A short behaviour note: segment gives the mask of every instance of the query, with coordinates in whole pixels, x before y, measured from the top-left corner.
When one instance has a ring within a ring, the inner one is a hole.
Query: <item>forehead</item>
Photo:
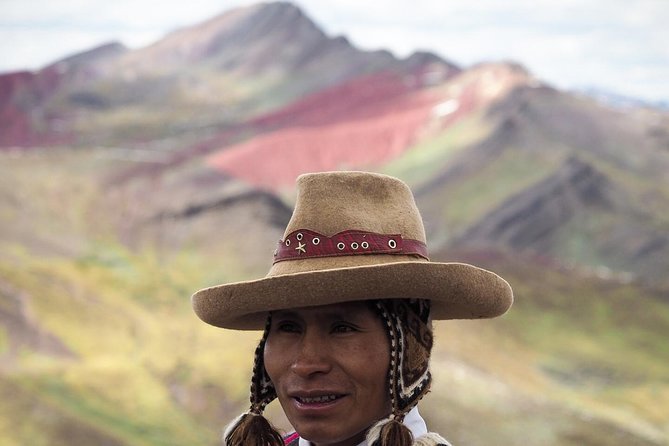
[[[274,311],[273,314],[278,315],[294,315],[304,317],[355,317],[374,316],[372,309],[371,303],[367,301],[356,301],[352,302],[348,302],[325,305],[308,307],[304,307],[281,310]]]

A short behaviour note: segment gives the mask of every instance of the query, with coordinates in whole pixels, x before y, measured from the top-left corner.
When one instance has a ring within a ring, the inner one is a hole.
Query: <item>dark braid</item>
[[[399,369],[404,351],[404,344],[405,342],[399,318],[395,315],[390,313],[382,301],[375,301],[376,311],[380,316],[386,327],[390,343],[390,363],[388,375],[388,386],[391,400],[392,412],[388,419],[381,420],[375,427],[380,428],[380,432],[376,433],[374,427],[370,430],[371,436],[375,437],[369,446],[411,446],[414,437],[408,427],[403,424],[403,419],[406,412],[402,412],[398,399],[397,388],[396,384],[399,379]]]
[[[250,392],[250,400],[251,406],[249,412],[243,414],[235,420],[226,428],[223,440],[225,446],[284,446],[283,438],[276,429],[262,415],[265,408],[276,396],[276,392],[266,372],[264,365],[264,349],[271,325],[271,313],[267,319],[263,335],[255,351],[253,371]]]

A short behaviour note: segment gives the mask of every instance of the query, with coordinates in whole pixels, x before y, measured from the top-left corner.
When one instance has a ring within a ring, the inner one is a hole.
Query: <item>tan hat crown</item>
[[[288,236],[298,230],[311,230],[328,237],[346,231],[364,231],[375,234],[398,234],[403,239],[414,240],[424,245],[426,238],[423,223],[412,193],[405,183],[396,178],[381,174],[362,172],[327,172],[301,175],[297,181],[297,196],[295,208],[291,219],[279,244],[284,243]],[[392,256],[388,252],[345,256],[326,256],[315,258],[294,258],[289,261],[274,263],[266,277],[312,271],[408,261],[428,261],[414,253],[395,252]],[[309,241],[305,241],[305,250],[310,250]]]
[[[310,229],[328,236],[347,230],[358,230],[384,234],[401,234],[406,238],[419,240],[425,242],[426,238],[422,220],[411,191],[406,184],[395,178],[386,175],[361,172],[330,172],[317,174],[304,174],[297,179],[297,198],[293,215],[287,226],[284,237],[297,229]]]

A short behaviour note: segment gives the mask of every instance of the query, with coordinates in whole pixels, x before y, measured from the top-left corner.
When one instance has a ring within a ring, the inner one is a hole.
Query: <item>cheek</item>
[[[270,378],[275,385],[278,383],[282,374],[282,370],[287,367],[281,363],[281,357],[285,358],[287,355],[278,355],[276,345],[271,341],[271,337],[268,338],[264,348],[263,358],[265,369]]]
[[[356,354],[350,352],[346,355],[348,364],[347,368],[351,374],[359,384],[371,398],[368,402],[382,402],[389,399],[388,390],[388,375],[390,360],[389,344],[385,336],[358,346]]]
[[[389,355],[386,351],[378,350],[376,351],[366,352],[365,354],[360,356],[358,367],[368,379],[377,382],[381,379],[387,376],[389,368]]]
[[[367,370],[368,370],[367,377],[369,381],[370,391],[370,411],[376,413],[375,418],[381,418],[387,415],[392,410],[391,406],[389,390],[389,381],[388,377],[389,369],[390,355],[388,351],[374,355],[374,359],[370,359]]]
[[[383,394],[387,394],[388,379],[390,364],[390,355],[388,351],[384,351],[374,355],[373,363],[370,359],[370,364],[374,365],[368,369],[370,369],[370,376],[377,385],[377,390],[380,389]]]

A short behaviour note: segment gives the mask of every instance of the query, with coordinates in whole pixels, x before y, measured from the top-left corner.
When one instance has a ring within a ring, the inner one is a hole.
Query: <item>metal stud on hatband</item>
[[[286,241],[285,239],[285,244],[286,246],[290,246],[290,242],[291,243],[289,239],[287,239]]]
[[[395,249],[397,245],[395,240],[394,239],[390,239],[388,242],[388,246],[392,249]]]
[[[300,241],[302,240],[303,236],[303,234],[302,233],[298,233],[296,236],[297,240]]]
[[[298,251],[298,255],[302,253],[306,253],[305,244],[298,242],[298,246],[294,249]]]
[[[369,246],[368,242],[364,241],[361,243],[361,247],[364,249],[368,249],[369,247]]]
[[[313,245],[318,245],[320,243],[320,239],[318,237],[314,237],[312,240]]]
[[[354,242],[352,244],[351,242],[351,247],[353,250],[357,250],[359,246],[358,243]]]
[[[339,242],[337,245],[337,247],[339,250],[343,250],[345,248],[345,244],[343,242]]]

